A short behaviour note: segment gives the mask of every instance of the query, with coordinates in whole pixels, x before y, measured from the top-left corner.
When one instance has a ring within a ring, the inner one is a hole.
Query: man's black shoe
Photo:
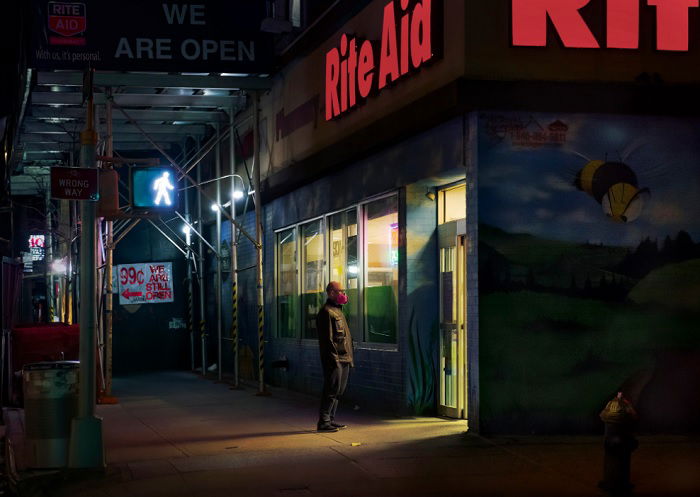
[[[335,421],[331,421],[330,425],[338,429],[343,429],[347,428],[347,426],[346,424],[336,423]]]
[[[320,432],[337,432],[338,428],[334,426],[330,423],[324,423],[322,424],[318,424],[317,427],[317,431]]]

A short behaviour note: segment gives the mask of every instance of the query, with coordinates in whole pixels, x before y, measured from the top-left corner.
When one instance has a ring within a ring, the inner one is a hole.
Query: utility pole
[[[105,464],[102,430],[102,419],[95,416],[96,394],[96,324],[97,320],[96,299],[96,238],[96,203],[92,201],[81,201],[81,216],[82,230],[80,244],[80,289],[81,299],[79,315],[80,333],[80,346],[79,350],[80,366],[78,417],[72,419],[68,467],[73,468],[104,468]],[[92,87],[92,73],[86,73],[84,93],[88,93],[88,101],[86,126],[81,135],[80,163],[82,167],[96,168],[96,151],[97,135],[94,128],[94,105]]]

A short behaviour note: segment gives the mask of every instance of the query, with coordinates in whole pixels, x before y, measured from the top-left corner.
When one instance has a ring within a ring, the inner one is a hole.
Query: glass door
[[[455,418],[466,418],[467,381],[466,372],[466,240],[464,235],[456,235],[449,238],[447,242],[441,241],[440,256],[440,383],[439,414]]]

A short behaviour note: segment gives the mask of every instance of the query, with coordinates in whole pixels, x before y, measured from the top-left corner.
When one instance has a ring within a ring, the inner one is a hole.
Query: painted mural
[[[700,253],[700,121],[657,117],[534,114],[483,114],[479,122],[479,250],[481,415],[483,431],[530,433],[601,432],[602,424],[596,415],[619,389],[632,401],[640,413],[640,430],[648,432],[686,432],[700,429]]]

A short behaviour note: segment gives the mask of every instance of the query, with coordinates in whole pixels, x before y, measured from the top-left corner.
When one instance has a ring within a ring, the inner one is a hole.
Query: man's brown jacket
[[[352,337],[341,307],[327,299],[326,303],[317,315],[317,326],[321,359],[324,369],[335,368],[336,362],[345,363],[349,363],[354,368],[352,344]]]

